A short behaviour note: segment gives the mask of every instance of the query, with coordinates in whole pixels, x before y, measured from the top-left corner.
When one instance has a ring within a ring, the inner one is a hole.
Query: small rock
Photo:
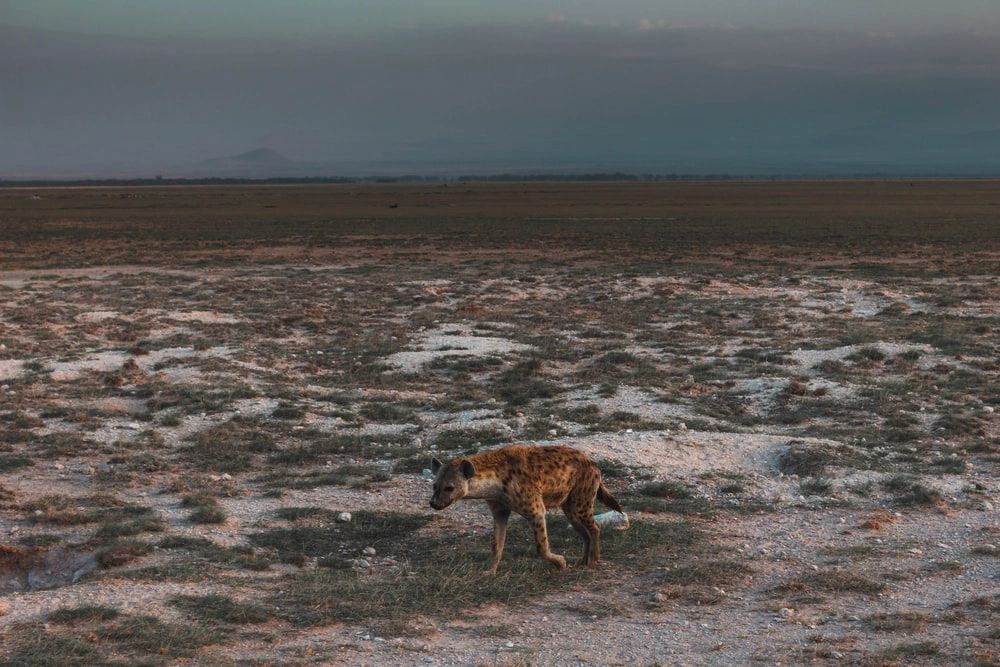
[[[363,549],[362,554],[368,557],[372,557],[376,555],[376,551],[373,547],[369,546]]]
[[[779,608],[779,615],[783,618],[787,619],[792,617],[794,614],[794,610],[786,607],[787,608]]]
[[[350,512],[346,512],[341,512],[336,516],[336,520],[343,523],[352,522],[352,516]]]
[[[843,654],[839,652],[835,651],[834,651],[830,653],[830,657],[834,659],[839,659],[843,658]]]
[[[555,429],[551,429],[548,431],[548,435],[553,436],[554,436],[558,435],[558,431]]]
[[[686,424],[687,423],[682,422],[679,425],[679,430],[687,432],[688,428]]]
[[[663,602],[667,599],[665,595],[661,592],[657,592],[652,595],[652,601],[659,603]]]
[[[225,473],[220,476],[221,481],[222,480],[230,480],[232,479],[232,475],[228,473]]]
[[[371,564],[368,560],[364,559],[358,559],[356,562],[356,566],[362,569],[371,569]]]
[[[991,406],[984,406],[983,409],[986,413],[990,414],[994,413],[995,409]]]
[[[919,549],[915,548],[912,548],[907,551],[911,554],[919,556],[923,554],[923,551]]]
[[[10,610],[9,605],[7,602],[0,600],[0,616],[3,616],[9,613]]]
[[[514,648],[514,644],[512,641],[508,641],[504,643],[504,646],[509,649],[510,649]]]
[[[994,511],[994,506],[991,502],[987,500],[983,500],[979,505],[979,509],[983,511]]]

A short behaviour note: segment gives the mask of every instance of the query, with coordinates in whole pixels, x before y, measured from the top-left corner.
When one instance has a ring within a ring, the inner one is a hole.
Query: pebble
[[[983,511],[994,511],[994,505],[990,501],[984,500],[979,504],[979,509]]]
[[[10,609],[9,605],[7,602],[0,600],[0,616],[3,616],[9,613]]]
[[[779,615],[783,618],[787,619],[792,617],[794,614],[794,610],[790,608],[785,607],[779,609]]]
[[[371,564],[368,560],[364,559],[358,559],[356,562],[357,567],[364,569],[371,569]]]
[[[514,644],[512,641],[508,641],[504,643],[504,646],[509,649],[510,649],[514,648]]]
[[[343,523],[352,522],[352,516],[350,512],[344,512],[340,512],[336,517],[336,521]]]
[[[912,548],[907,551],[911,554],[916,555],[918,556],[923,554],[923,551],[919,549],[915,548]]]
[[[373,547],[369,546],[368,546],[363,549],[362,554],[368,557],[372,557],[376,555],[376,551]]]

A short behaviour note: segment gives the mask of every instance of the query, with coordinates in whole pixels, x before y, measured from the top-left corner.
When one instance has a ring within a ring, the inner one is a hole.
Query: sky
[[[922,173],[1000,174],[1000,0],[615,0],[395,0],[211,0],[0,0],[0,178],[179,175],[247,171],[248,175],[405,173],[452,175],[514,171],[604,171],[760,174]],[[252,162],[218,159],[265,147],[287,159]]]

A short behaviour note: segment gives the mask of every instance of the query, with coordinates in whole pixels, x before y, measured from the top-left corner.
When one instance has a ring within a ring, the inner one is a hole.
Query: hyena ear
[[[470,479],[474,477],[476,473],[475,467],[472,462],[464,458],[460,463],[461,472],[466,479]]]
[[[435,475],[443,466],[443,464],[438,458],[434,457],[432,461],[432,471]]]

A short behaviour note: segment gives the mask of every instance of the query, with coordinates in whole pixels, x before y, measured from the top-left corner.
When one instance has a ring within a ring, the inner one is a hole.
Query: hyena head
[[[444,464],[435,457],[432,463],[432,470],[435,475],[433,486],[433,493],[430,503],[431,507],[437,510],[442,510],[463,497],[468,493],[469,480],[476,475],[475,466],[467,459],[460,459]]]

